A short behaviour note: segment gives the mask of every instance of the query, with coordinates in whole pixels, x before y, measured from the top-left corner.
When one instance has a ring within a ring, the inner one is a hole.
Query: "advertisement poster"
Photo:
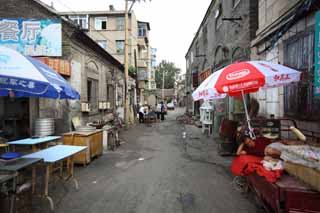
[[[33,56],[62,56],[62,49],[61,20],[57,19],[22,19],[0,18],[0,45],[8,47],[17,51],[24,55]]]

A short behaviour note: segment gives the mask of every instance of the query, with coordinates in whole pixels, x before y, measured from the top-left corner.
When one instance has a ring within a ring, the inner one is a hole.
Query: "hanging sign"
[[[316,14],[315,29],[315,62],[314,79],[314,96],[320,97],[320,12],[319,10]]]
[[[211,72],[211,68],[208,68],[204,70],[199,73],[199,83],[203,82],[206,78],[210,76]]]

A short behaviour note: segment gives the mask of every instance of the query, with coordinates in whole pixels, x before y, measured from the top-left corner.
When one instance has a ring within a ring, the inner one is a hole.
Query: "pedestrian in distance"
[[[139,110],[139,123],[144,123],[144,120],[145,110],[144,106],[141,106]]]
[[[163,121],[164,120],[165,108],[164,104],[165,103],[161,102],[161,114],[160,112],[161,116],[161,120]]]

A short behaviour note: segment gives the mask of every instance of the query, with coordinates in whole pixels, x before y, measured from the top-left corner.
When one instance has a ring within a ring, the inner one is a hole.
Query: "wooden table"
[[[42,158],[44,163],[43,164],[45,168],[45,180],[44,185],[45,187],[43,197],[47,198],[50,204],[51,210],[54,210],[54,204],[53,200],[49,195],[49,187],[50,175],[57,170],[52,167],[57,164],[61,167],[57,168],[60,170],[59,178],[65,181],[73,180],[75,184],[77,190],[78,188],[78,181],[74,178],[73,161],[73,157],[78,153],[86,149],[86,146],[76,146],[62,145],[58,145],[34,153],[22,156],[22,158]],[[63,178],[63,161],[67,160],[67,176]]]
[[[97,157],[103,154],[103,130],[99,129],[94,131],[88,132],[80,132],[76,131],[63,134],[63,144],[67,145],[82,146],[86,146],[89,148],[84,151],[78,154],[74,157],[74,162],[76,163],[83,164],[84,166],[91,162],[91,158]]]
[[[31,146],[32,148],[32,152],[35,152],[39,150],[39,146],[43,144],[45,144],[45,147],[48,148],[48,143],[51,142],[59,140],[62,137],[58,136],[48,136],[44,137],[34,138],[29,138],[13,141],[8,142],[6,143],[13,146],[13,151],[15,151],[15,146]]]

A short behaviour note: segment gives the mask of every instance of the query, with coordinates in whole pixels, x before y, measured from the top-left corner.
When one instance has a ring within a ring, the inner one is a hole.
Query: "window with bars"
[[[82,28],[80,29],[88,29],[88,16],[86,15],[74,15],[67,17],[70,19],[76,24]]]
[[[107,28],[107,17],[96,17],[95,20],[95,30],[106,30]]]
[[[98,84],[99,84],[98,80],[89,78],[87,80],[87,98],[89,105],[90,103],[90,108],[93,112],[98,110]]]
[[[232,0],[232,7],[235,8],[240,2],[240,0]]]
[[[96,41],[99,45],[100,46],[105,49],[107,48],[107,41],[105,40],[100,40]]]
[[[118,17],[117,20],[117,25],[116,26],[117,30],[123,31],[125,28],[125,21],[124,17]]]
[[[124,40],[116,40],[116,52],[119,54],[123,54],[124,52]]]
[[[299,83],[286,86],[284,91],[285,111],[285,115],[299,119],[306,120],[315,120],[320,119],[320,99],[314,97],[313,91],[314,71],[314,32],[315,31],[311,30],[298,35],[285,41],[284,60],[284,64],[295,69],[302,72],[302,77]]]

